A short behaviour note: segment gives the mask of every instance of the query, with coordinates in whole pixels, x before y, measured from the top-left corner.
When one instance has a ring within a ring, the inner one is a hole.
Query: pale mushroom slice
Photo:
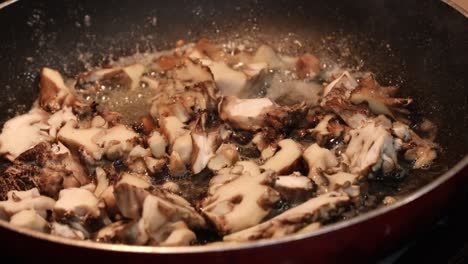
[[[339,172],[329,175],[325,174],[326,179],[328,184],[325,186],[321,186],[323,192],[334,191],[343,191],[351,197],[357,197],[360,193],[360,188],[358,184],[358,181],[361,176],[358,174],[354,174],[343,172]]]
[[[33,108],[32,110],[25,114],[17,116],[9,120],[4,124],[0,138],[0,155],[4,156],[11,161],[12,161],[25,151],[32,148],[41,142],[50,141],[53,139],[48,135],[49,125],[46,123],[49,116],[49,114],[39,108]]]
[[[41,217],[45,218],[47,215],[47,211],[51,211],[54,207],[55,202],[52,198],[45,196],[41,196],[37,188],[35,188],[25,191],[9,191],[7,195],[8,200],[4,201],[0,201],[0,219],[9,220],[11,216],[22,211],[27,210],[33,210],[38,213]]]
[[[104,153],[108,159],[115,160],[125,156],[132,150],[135,145],[135,140],[140,136],[131,129],[121,124],[118,124],[114,126],[105,130],[105,134],[101,137],[96,140],[96,144],[102,148]]]
[[[278,145],[281,149],[277,152],[260,167],[263,169],[268,170],[272,170],[279,174],[284,174],[292,172],[300,159],[302,155],[302,146],[293,140],[291,139],[285,139],[278,142]]]
[[[80,128],[78,122],[70,119],[59,131],[57,135],[58,140],[62,143],[68,148],[74,151],[78,151],[85,159],[87,162],[92,163],[96,160],[100,160],[104,153],[100,146],[97,145],[96,141],[105,134],[105,128],[101,127]]]
[[[230,167],[236,163],[239,159],[239,154],[235,145],[231,144],[222,144],[216,151],[215,155],[210,159],[207,165],[208,168],[213,171],[218,171],[224,168],[229,167]]]
[[[181,197],[177,195],[155,188],[148,190],[141,188],[145,186],[135,180],[135,185],[132,183],[120,182],[116,185],[115,192],[118,206],[123,216],[138,221],[141,228],[148,237],[139,239],[141,243],[145,244],[149,241],[155,244],[163,244],[167,241],[167,245],[186,245],[194,239],[194,233],[188,228],[204,228],[206,223],[203,217],[197,213],[195,209],[191,207],[190,203]],[[141,187],[134,186],[139,184]]]
[[[298,123],[302,120],[306,113],[307,106],[302,103],[291,106],[279,106],[270,99],[266,98],[242,99],[232,96],[225,96],[221,101],[218,106],[219,115],[221,119],[236,128],[252,131],[256,131],[269,126],[277,128],[292,124]]]
[[[281,237],[295,233],[306,227],[311,223],[316,222],[319,220],[326,220],[329,214],[332,210],[349,201],[349,196],[335,192],[330,192],[325,194],[315,197],[273,218],[255,226],[249,228],[223,237],[223,241],[232,242],[241,242]]]
[[[70,188],[61,190],[59,194],[59,198],[54,206],[54,217],[56,221],[63,222],[74,222],[79,224],[85,227],[91,221],[97,219],[101,217],[101,211],[99,205],[99,199],[90,191],[83,188]]]
[[[49,112],[53,113],[59,110],[64,106],[71,106],[78,100],[71,89],[65,85],[63,78],[59,72],[49,68],[42,68],[39,86],[39,105],[45,110]]]
[[[41,216],[34,210],[28,209],[29,210],[24,210],[17,213],[10,217],[10,224],[14,225],[15,226],[46,233],[50,230],[49,223]]]
[[[152,244],[164,246],[178,246],[189,245],[191,241],[195,240],[196,238],[195,234],[189,229],[189,226],[193,228],[200,228],[205,226],[205,220],[182,198],[178,196],[176,198],[167,196],[165,200],[157,196],[150,195],[144,201],[141,221],[144,228],[150,239]],[[176,195],[167,193],[167,195]]]
[[[147,142],[151,151],[152,155],[156,158],[161,158],[165,156],[166,154],[166,149],[168,144],[167,140],[162,134],[157,131],[153,131],[147,140]]]
[[[285,200],[291,203],[295,204],[306,200],[312,196],[312,192],[314,188],[314,184],[308,177],[304,176],[297,172],[295,172],[290,175],[282,176],[278,176],[275,182],[274,189],[278,191]]]
[[[56,222],[52,222],[51,225],[51,234],[54,235],[66,238],[79,240],[83,240],[86,238],[85,234],[81,231],[73,228],[66,224],[64,224]]]
[[[321,172],[330,170],[338,166],[339,162],[333,152],[325,148],[318,146],[318,144],[314,143],[305,150],[303,154],[303,158],[307,163],[309,170],[308,177],[312,179],[318,186],[322,185],[326,183],[326,179],[323,179]]]
[[[275,190],[270,187],[274,185],[275,177],[275,173],[270,170],[263,173],[254,175],[246,173],[242,167],[237,174],[232,174],[232,169],[229,174],[219,174],[213,177],[210,182],[210,187],[208,196],[203,200],[201,210],[211,222],[213,222],[219,233],[227,234],[247,228],[257,224],[271,211],[273,204],[279,200],[279,195]]]
[[[71,120],[77,120],[77,118],[72,111],[71,107],[64,106],[63,108],[57,111],[53,114],[51,115],[47,121],[47,124],[50,126],[49,131],[49,135],[54,138],[56,137],[57,133],[62,126],[66,123]]]
[[[93,121],[94,126],[87,128],[81,128],[77,122],[73,120],[67,122],[63,128],[58,132],[58,140],[71,149],[79,152],[86,161],[91,164],[100,159],[105,155],[108,159],[114,160],[126,156],[133,148],[138,135],[132,130],[123,125],[119,124],[107,129],[105,124],[96,125]]]
[[[370,173],[374,173],[381,170],[385,174],[393,170],[398,167],[397,156],[393,138],[386,124],[381,122],[376,117],[376,119],[369,121],[359,128],[351,130],[349,133],[351,138],[343,156],[344,160],[348,165],[351,173],[364,175]]]
[[[191,167],[194,174],[200,173],[208,164],[211,158],[215,156],[216,142],[219,135],[219,131],[215,131],[208,133],[203,132],[199,131],[193,131],[192,134],[193,149]]]

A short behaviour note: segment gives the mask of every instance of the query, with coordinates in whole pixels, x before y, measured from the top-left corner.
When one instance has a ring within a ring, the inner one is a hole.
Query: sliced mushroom
[[[325,192],[330,191],[337,191],[342,190],[346,193],[351,197],[355,197],[359,195],[360,191],[360,188],[357,182],[360,176],[358,174],[354,174],[343,172],[337,172],[337,173],[330,175],[326,175],[326,176],[328,180],[328,185],[326,188]]]
[[[214,156],[214,152],[216,147],[216,142],[218,138],[219,133],[216,131],[211,132],[207,134],[203,132],[197,131],[192,132],[193,148],[193,153],[191,165],[192,167],[192,172],[195,174],[200,173],[207,165],[210,160]]]
[[[77,120],[77,117],[73,114],[72,109],[73,108],[67,107],[63,107],[62,109],[58,111],[51,115],[49,119],[47,120],[47,124],[50,126],[49,131],[49,135],[54,138],[56,137],[57,133],[62,126],[66,123],[71,120]]]
[[[211,188],[208,197],[203,200],[201,210],[214,224],[219,233],[226,234],[238,231],[258,224],[271,210],[274,203],[279,200],[279,194],[269,186],[273,186],[275,179],[275,173],[272,171],[267,171],[263,174],[253,175],[241,171],[242,174],[233,175],[231,174],[221,174],[214,176],[210,182],[211,187],[216,186],[216,188]]]
[[[239,159],[239,154],[235,145],[231,144],[222,144],[216,151],[216,152],[215,156],[210,159],[207,166],[210,170],[214,171],[218,171],[223,168],[228,167],[230,167],[236,163]]]
[[[278,142],[280,149],[276,154],[265,162],[260,168],[267,170],[272,170],[280,174],[286,174],[291,172],[297,165],[298,161],[301,157],[302,153],[302,146],[293,140],[291,139],[285,139]]]
[[[135,145],[135,139],[139,136],[134,131],[130,129],[123,125],[117,125],[105,130],[105,135],[104,135],[96,140],[96,144],[102,148],[107,158],[113,160],[123,157],[131,151]]]
[[[392,137],[388,128],[375,120],[373,120],[366,123],[361,127],[350,131],[351,139],[344,154],[351,173],[356,174],[364,175],[370,172],[375,172],[381,169],[384,174],[391,171],[397,167],[397,156]]]
[[[346,202],[349,201],[349,197],[336,192],[331,192],[313,198],[267,221],[252,227],[223,237],[223,240],[229,242],[240,242],[257,240],[261,239],[282,237],[297,232],[311,223],[324,218],[327,219],[328,212]],[[321,215],[323,211],[325,215]]]
[[[29,229],[41,232],[46,233],[49,231],[49,224],[43,217],[38,214],[35,210],[30,209],[28,210],[24,210],[17,213],[10,217],[10,224],[14,225],[15,226]]]
[[[39,105],[45,110],[53,113],[59,110],[64,106],[71,106],[77,100],[71,89],[66,86],[62,77],[60,73],[56,71],[49,68],[43,68],[41,72],[40,84],[39,85],[40,90],[39,101]]]
[[[276,181],[274,187],[281,195],[284,199],[293,204],[304,201],[311,197],[312,193],[311,193],[314,188],[313,182],[307,177],[303,176],[300,173],[296,172],[292,174],[287,176],[278,176]]]
[[[161,158],[165,156],[166,152],[167,145],[167,141],[159,132],[155,131],[153,131],[147,141],[152,154],[155,158]]]
[[[324,179],[321,173],[322,171],[326,171],[335,167],[339,164],[337,159],[333,153],[329,150],[325,148],[321,148],[318,144],[314,143],[305,150],[303,155],[304,159],[307,163],[309,170],[308,177],[312,179],[317,185],[321,185],[326,184],[326,179]]]
[[[228,96],[223,98],[219,105],[219,115],[221,119],[227,122],[232,126],[236,128],[252,131],[256,131],[266,126],[279,127],[297,125],[305,114],[305,104],[300,104],[289,107],[277,105],[268,98],[244,99],[240,99],[232,96]]]
[[[0,201],[0,219],[7,220],[13,215],[22,211],[27,210],[33,210],[37,212],[41,217],[45,218],[47,215],[47,211],[51,211],[53,209],[55,202],[53,199],[45,196],[41,196],[37,188],[32,189],[27,191],[9,191],[7,195],[8,201]]]
[[[85,234],[81,231],[73,228],[68,225],[56,222],[51,223],[51,234],[66,238],[72,239],[83,240],[86,238]]]
[[[30,112],[13,118],[9,120],[4,124],[2,132],[0,135],[0,154],[4,156],[11,161],[12,161],[22,153],[27,150],[35,146],[41,142],[49,141],[52,140],[47,131],[49,127],[46,123],[49,114],[38,108],[33,108]]]
[[[138,135],[130,129],[123,125],[117,125],[111,128],[98,127],[82,128],[78,126],[77,122],[72,120],[66,123],[64,127],[58,132],[58,139],[65,145],[71,149],[80,152],[85,160],[89,163],[93,163],[97,160],[101,159],[103,155],[110,159],[116,159],[124,156],[130,152],[134,146],[134,142]]]
[[[59,198],[54,206],[54,218],[61,222],[74,222],[79,224],[83,226],[87,225],[91,221],[97,219],[101,216],[101,211],[99,207],[99,201],[95,195],[92,192],[82,188],[70,188],[61,190],[59,194]]]

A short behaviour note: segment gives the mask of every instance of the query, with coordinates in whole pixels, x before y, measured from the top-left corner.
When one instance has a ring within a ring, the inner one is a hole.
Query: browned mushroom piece
[[[358,127],[367,120],[370,115],[369,108],[361,104],[357,105],[350,103],[350,97],[352,92],[358,85],[357,81],[353,78],[349,72],[345,71],[337,78],[331,82],[325,87],[322,100],[320,104],[325,110],[333,112],[342,118],[348,126],[354,128]]]
[[[412,100],[408,98],[396,98],[390,97],[395,94],[398,88],[393,86],[387,87],[383,87],[379,85],[372,74],[369,74],[360,81],[358,86],[353,90],[350,97],[350,101],[354,104],[360,104],[366,102],[373,113],[377,115],[383,114],[388,116],[394,118],[396,113],[408,113],[408,111],[402,108],[412,102]]]
[[[43,68],[41,72],[40,82],[39,86],[40,90],[39,99],[39,105],[45,110],[49,112],[53,113],[59,110],[64,106],[73,106],[76,102],[78,100],[73,90],[66,86],[62,77],[60,73],[52,69],[48,68]]]
[[[201,210],[214,224],[219,233],[227,234],[241,230],[258,224],[271,210],[273,204],[279,200],[279,195],[275,190],[270,187],[274,185],[275,179],[275,173],[271,170],[263,173],[251,174],[252,169],[245,170],[240,163],[238,170],[235,166],[232,170],[222,171],[211,179],[209,192],[207,197],[203,200]]]
[[[12,189],[21,190],[27,190],[36,186],[41,193],[53,197],[57,197],[59,192],[62,188],[79,187],[90,182],[90,180],[85,169],[76,157],[71,154],[66,147],[60,144],[53,146],[47,142],[43,142],[28,150],[21,154],[4,172],[4,177],[0,180],[2,189],[8,190]]]
[[[292,106],[279,106],[268,98],[242,99],[232,96],[228,96],[223,98],[219,105],[219,115],[221,119],[236,128],[252,131],[260,130],[261,128],[270,126],[276,128],[280,128],[293,125],[297,125],[302,120],[306,113],[307,108],[305,104],[299,104]]]
[[[223,237],[223,240],[229,242],[240,242],[257,240],[269,238],[276,238],[295,233],[307,226],[311,223],[321,219],[325,219],[332,215],[330,211],[349,201],[349,197],[336,192],[331,192],[315,197],[273,218],[255,226],[249,228]]]
[[[414,169],[424,169],[428,168],[437,157],[437,151],[436,151],[439,147],[437,144],[427,139],[424,139],[418,136],[414,131],[410,131],[411,137],[410,143],[406,145],[406,151],[404,155],[405,160],[412,161]]]
[[[172,79],[159,83],[158,88],[161,91],[153,98],[151,110],[150,112],[154,119],[159,120],[167,116],[174,116],[184,123],[190,121],[198,116],[203,124],[205,124],[207,112],[215,111],[216,107],[217,89],[214,83],[213,76],[208,68],[199,63],[186,58],[182,64],[167,73]]]

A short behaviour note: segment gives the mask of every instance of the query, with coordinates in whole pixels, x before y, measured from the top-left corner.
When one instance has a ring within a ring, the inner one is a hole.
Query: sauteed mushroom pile
[[[204,39],[194,44],[178,43],[175,49],[117,62],[82,73],[72,79],[66,79],[57,70],[42,68],[39,98],[29,112],[16,116],[5,123],[0,138],[0,154],[10,162],[0,178],[0,218],[14,225],[73,239],[140,245],[177,246],[219,242],[239,242],[278,237],[317,229],[326,224],[348,218],[360,213],[367,196],[364,187],[371,180],[405,177],[413,177],[409,171],[429,168],[438,153],[438,147],[434,140],[436,128],[428,119],[418,126],[408,119],[409,113],[406,107],[413,100],[396,96],[397,87],[380,86],[373,74],[338,68],[324,68],[319,58],[309,53],[294,57],[278,53],[270,46],[249,47],[242,44],[218,45]],[[398,197],[388,196],[373,202],[374,207],[394,202]]]

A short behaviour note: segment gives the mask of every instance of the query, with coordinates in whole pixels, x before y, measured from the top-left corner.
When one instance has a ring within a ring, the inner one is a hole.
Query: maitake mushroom
[[[258,225],[223,237],[223,240],[229,242],[239,242],[256,240],[270,238],[276,238],[295,233],[305,227],[309,224],[321,220],[326,220],[330,215],[330,211],[345,203],[349,201],[349,197],[336,192],[331,192],[315,197],[277,216]]]
[[[214,224],[219,233],[227,234],[241,230],[258,224],[271,210],[273,204],[279,200],[279,194],[270,186],[274,186],[275,178],[275,173],[270,170],[260,174],[258,167],[254,163],[248,162],[239,164],[233,168],[222,171],[211,179],[209,186],[208,196],[203,200],[201,210]]]
[[[299,104],[291,106],[280,106],[267,98],[245,99],[240,99],[232,96],[228,96],[223,98],[219,105],[219,114],[220,118],[235,128],[244,129],[244,130],[255,131],[268,126],[279,128],[286,127],[300,123],[306,112],[306,104]]]

